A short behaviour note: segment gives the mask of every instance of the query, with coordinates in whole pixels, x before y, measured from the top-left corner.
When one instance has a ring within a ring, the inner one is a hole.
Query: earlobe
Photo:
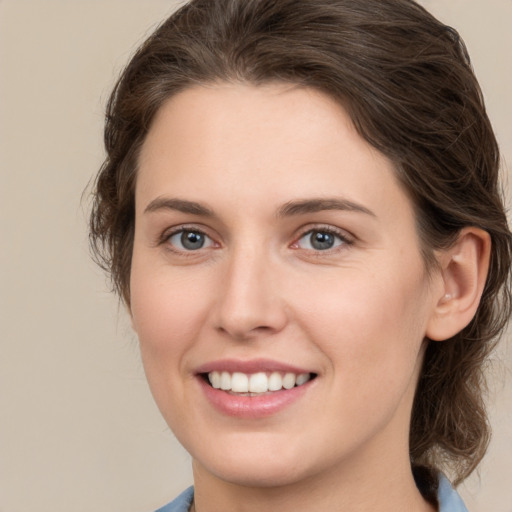
[[[434,310],[427,327],[426,335],[430,340],[440,341],[449,339],[467,326],[473,318],[477,310],[486,281],[489,265],[491,242],[489,234],[485,231],[475,227],[468,227],[461,231],[455,244],[438,255],[438,260],[441,268],[440,275],[442,282],[440,292],[434,305]]]

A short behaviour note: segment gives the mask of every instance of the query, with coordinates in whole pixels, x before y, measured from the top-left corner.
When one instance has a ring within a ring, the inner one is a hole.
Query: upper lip
[[[230,373],[239,372],[247,374],[251,374],[261,372],[278,372],[299,374],[310,373],[314,373],[309,369],[301,368],[290,364],[268,359],[237,360],[235,359],[220,359],[222,360],[211,361],[200,366],[194,371],[198,374],[203,374],[215,371],[225,371]]]

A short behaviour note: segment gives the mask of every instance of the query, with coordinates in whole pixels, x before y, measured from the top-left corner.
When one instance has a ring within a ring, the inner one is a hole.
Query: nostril
[[[245,327],[240,325],[226,326],[218,326],[217,331],[221,334],[226,335],[235,340],[240,341],[246,341],[256,337],[263,336],[267,336],[277,331],[277,329],[265,325],[253,327],[249,326]]]

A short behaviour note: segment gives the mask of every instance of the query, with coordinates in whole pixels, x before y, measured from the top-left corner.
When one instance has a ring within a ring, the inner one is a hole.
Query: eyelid
[[[213,243],[203,249],[207,249],[219,247],[220,245],[212,235],[208,233],[209,230],[196,224],[182,224],[165,229],[158,238],[156,245],[165,245],[167,250],[180,254],[187,255],[191,255],[194,253],[200,252],[202,248],[195,250],[197,251],[182,249],[178,248],[169,243],[170,238],[182,232],[192,232],[200,234],[209,239]]]
[[[309,224],[301,228],[294,237],[290,247],[294,249],[302,249],[298,246],[298,242],[307,235],[315,231],[333,234],[341,240],[342,244],[332,248],[321,251],[320,250],[304,249],[305,251],[323,253],[327,254],[334,251],[339,250],[340,246],[347,246],[351,245],[355,242],[356,237],[344,229],[328,224]],[[184,231],[196,232],[203,235],[212,241],[212,245],[204,249],[217,248],[222,245],[209,232],[210,230],[198,224],[181,224],[165,229],[158,238],[155,245],[166,245],[167,249],[175,253],[193,255],[191,254],[202,250],[192,251],[182,250],[172,246],[168,243],[170,238],[175,235]]]
[[[320,224],[304,226],[295,237],[291,247],[295,249],[301,249],[298,245],[298,243],[301,239],[315,231],[328,233],[337,236],[342,242],[342,246],[352,245],[355,241],[355,237],[350,233],[345,230],[332,225]],[[327,253],[338,250],[340,246],[338,246],[323,251],[311,249],[303,249],[308,251],[322,253]]]

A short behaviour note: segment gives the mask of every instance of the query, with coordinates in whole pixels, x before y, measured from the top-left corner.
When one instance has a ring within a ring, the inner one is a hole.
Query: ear
[[[485,231],[475,227],[468,227],[461,231],[455,244],[448,249],[441,251],[437,256],[441,268],[440,273],[441,284],[438,295],[434,299],[434,312],[428,322],[426,335],[430,340],[441,341],[450,338],[459,332],[469,324],[476,313],[486,281],[489,265],[491,244],[490,235]]]

